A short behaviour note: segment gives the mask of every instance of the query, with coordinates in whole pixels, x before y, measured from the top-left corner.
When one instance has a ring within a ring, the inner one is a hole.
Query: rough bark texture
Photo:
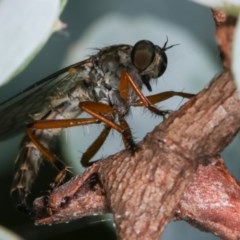
[[[134,155],[126,150],[109,157],[96,163],[83,175],[74,178],[69,182],[54,190],[49,197],[49,206],[43,198],[36,199],[34,203],[37,224],[48,224],[67,221],[87,215],[113,212],[118,238],[126,240],[130,239],[147,240],[159,239],[167,223],[174,218],[186,220],[198,227],[216,234],[225,239],[240,239],[240,212],[239,207],[240,187],[225,168],[218,154],[225,148],[237,133],[240,127],[240,103],[231,73],[226,70],[214,80],[211,84],[177,111],[171,114],[163,123],[158,126],[138,145],[138,149]],[[226,60],[225,67],[229,66],[229,59],[223,53],[223,60]]]
[[[240,238],[240,187],[234,178],[230,174],[223,164],[223,160],[219,157],[215,157],[215,163],[205,166],[200,165],[197,170],[190,184],[187,188],[176,211],[176,216],[183,220],[187,221],[203,230],[210,231],[221,237],[223,239],[227,239],[232,240]]]
[[[140,149],[133,157],[127,152],[121,153],[121,155],[114,156],[110,161],[106,161],[104,164],[100,164],[99,173],[102,183],[107,194],[107,198],[112,211],[114,215],[117,231],[120,239],[158,239],[160,234],[169,220],[173,217],[175,209],[182,194],[188,180],[195,168],[195,164],[184,155],[180,156],[176,145],[170,143],[165,143],[163,139],[153,139],[151,136],[147,145],[141,144]],[[171,147],[176,148],[172,151]]]

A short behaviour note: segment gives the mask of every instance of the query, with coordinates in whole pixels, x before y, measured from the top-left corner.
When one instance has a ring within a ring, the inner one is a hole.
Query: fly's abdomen
[[[17,208],[23,211],[28,211],[27,197],[30,193],[30,189],[38,174],[39,169],[41,164],[43,160],[43,156],[39,149],[33,144],[27,135],[25,135],[20,145],[20,149],[16,159],[15,173],[14,176],[11,192],[13,199],[16,202]],[[56,141],[57,135],[52,133],[51,130],[37,130],[35,134],[39,141],[46,149],[50,150],[50,146],[54,146]]]
[[[11,193],[17,206],[21,210],[25,211],[28,209],[27,198],[30,192],[32,185],[36,178],[38,174],[39,169],[43,160],[47,160],[55,166],[59,172],[64,171],[65,165],[55,154],[51,154],[54,150],[58,136],[63,128],[52,128],[36,129],[34,124],[40,121],[42,122],[64,120],[69,117],[70,118],[76,117],[81,111],[77,105],[77,100],[71,102],[67,101],[66,100],[65,104],[61,104],[46,116],[45,115],[44,119],[37,120],[28,126],[27,127],[27,132],[22,141],[20,145],[20,149],[18,155],[16,159],[16,163],[15,172]],[[40,115],[38,114],[34,114],[33,117]]]

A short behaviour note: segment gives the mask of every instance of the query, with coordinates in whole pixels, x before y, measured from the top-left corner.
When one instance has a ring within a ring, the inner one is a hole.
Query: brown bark
[[[197,226],[213,232],[226,239],[240,239],[239,202],[240,190],[239,186],[226,169],[217,154],[224,149],[237,133],[240,127],[240,104],[231,73],[226,70],[219,76],[206,88],[177,111],[173,113],[150,133],[145,138],[138,146],[138,149],[134,155],[125,150],[96,163],[86,172],[81,176],[75,177],[69,182],[54,190],[49,197],[48,212],[43,198],[35,199],[36,224],[47,224],[71,220],[82,216],[109,212],[113,213],[116,228],[119,239],[139,239],[150,240],[159,239],[167,223],[175,217],[186,220]],[[225,61],[227,66],[230,61]]]
[[[176,212],[176,216],[183,220],[187,221],[201,229],[212,232],[221,237],[221,239],[227,239],[232,240],[240,238],[240,200],[240,186],[224,166],[223,161],[220,157],[215,158],[215,163],[205,166],[200,165],[191,182],[184,193]]]

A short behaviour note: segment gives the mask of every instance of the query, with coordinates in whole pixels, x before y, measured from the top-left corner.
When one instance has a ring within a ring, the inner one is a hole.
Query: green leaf
[[[2,0],[0,3],[0,13],[1,33],[0,50],[1,54],[0,63],[1,74],[0,77],[0,85],[4,84],[24,69],[37,54],[46,42],[54,31],[63,29],[65,25],[59,21],[59,15],[66,4],[66,0],[50,0],[52,1],[44,0],[24,0],[20,1],[8,0]]]

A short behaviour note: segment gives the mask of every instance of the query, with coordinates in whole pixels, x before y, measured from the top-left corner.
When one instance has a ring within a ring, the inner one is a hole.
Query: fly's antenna
[[[165,51],[175,46],[179,45],[181,44],[175,44],[168,46],[167,47],[168,41],[168,36],[166,36],[167,39],[162,48],[163,51]]]

